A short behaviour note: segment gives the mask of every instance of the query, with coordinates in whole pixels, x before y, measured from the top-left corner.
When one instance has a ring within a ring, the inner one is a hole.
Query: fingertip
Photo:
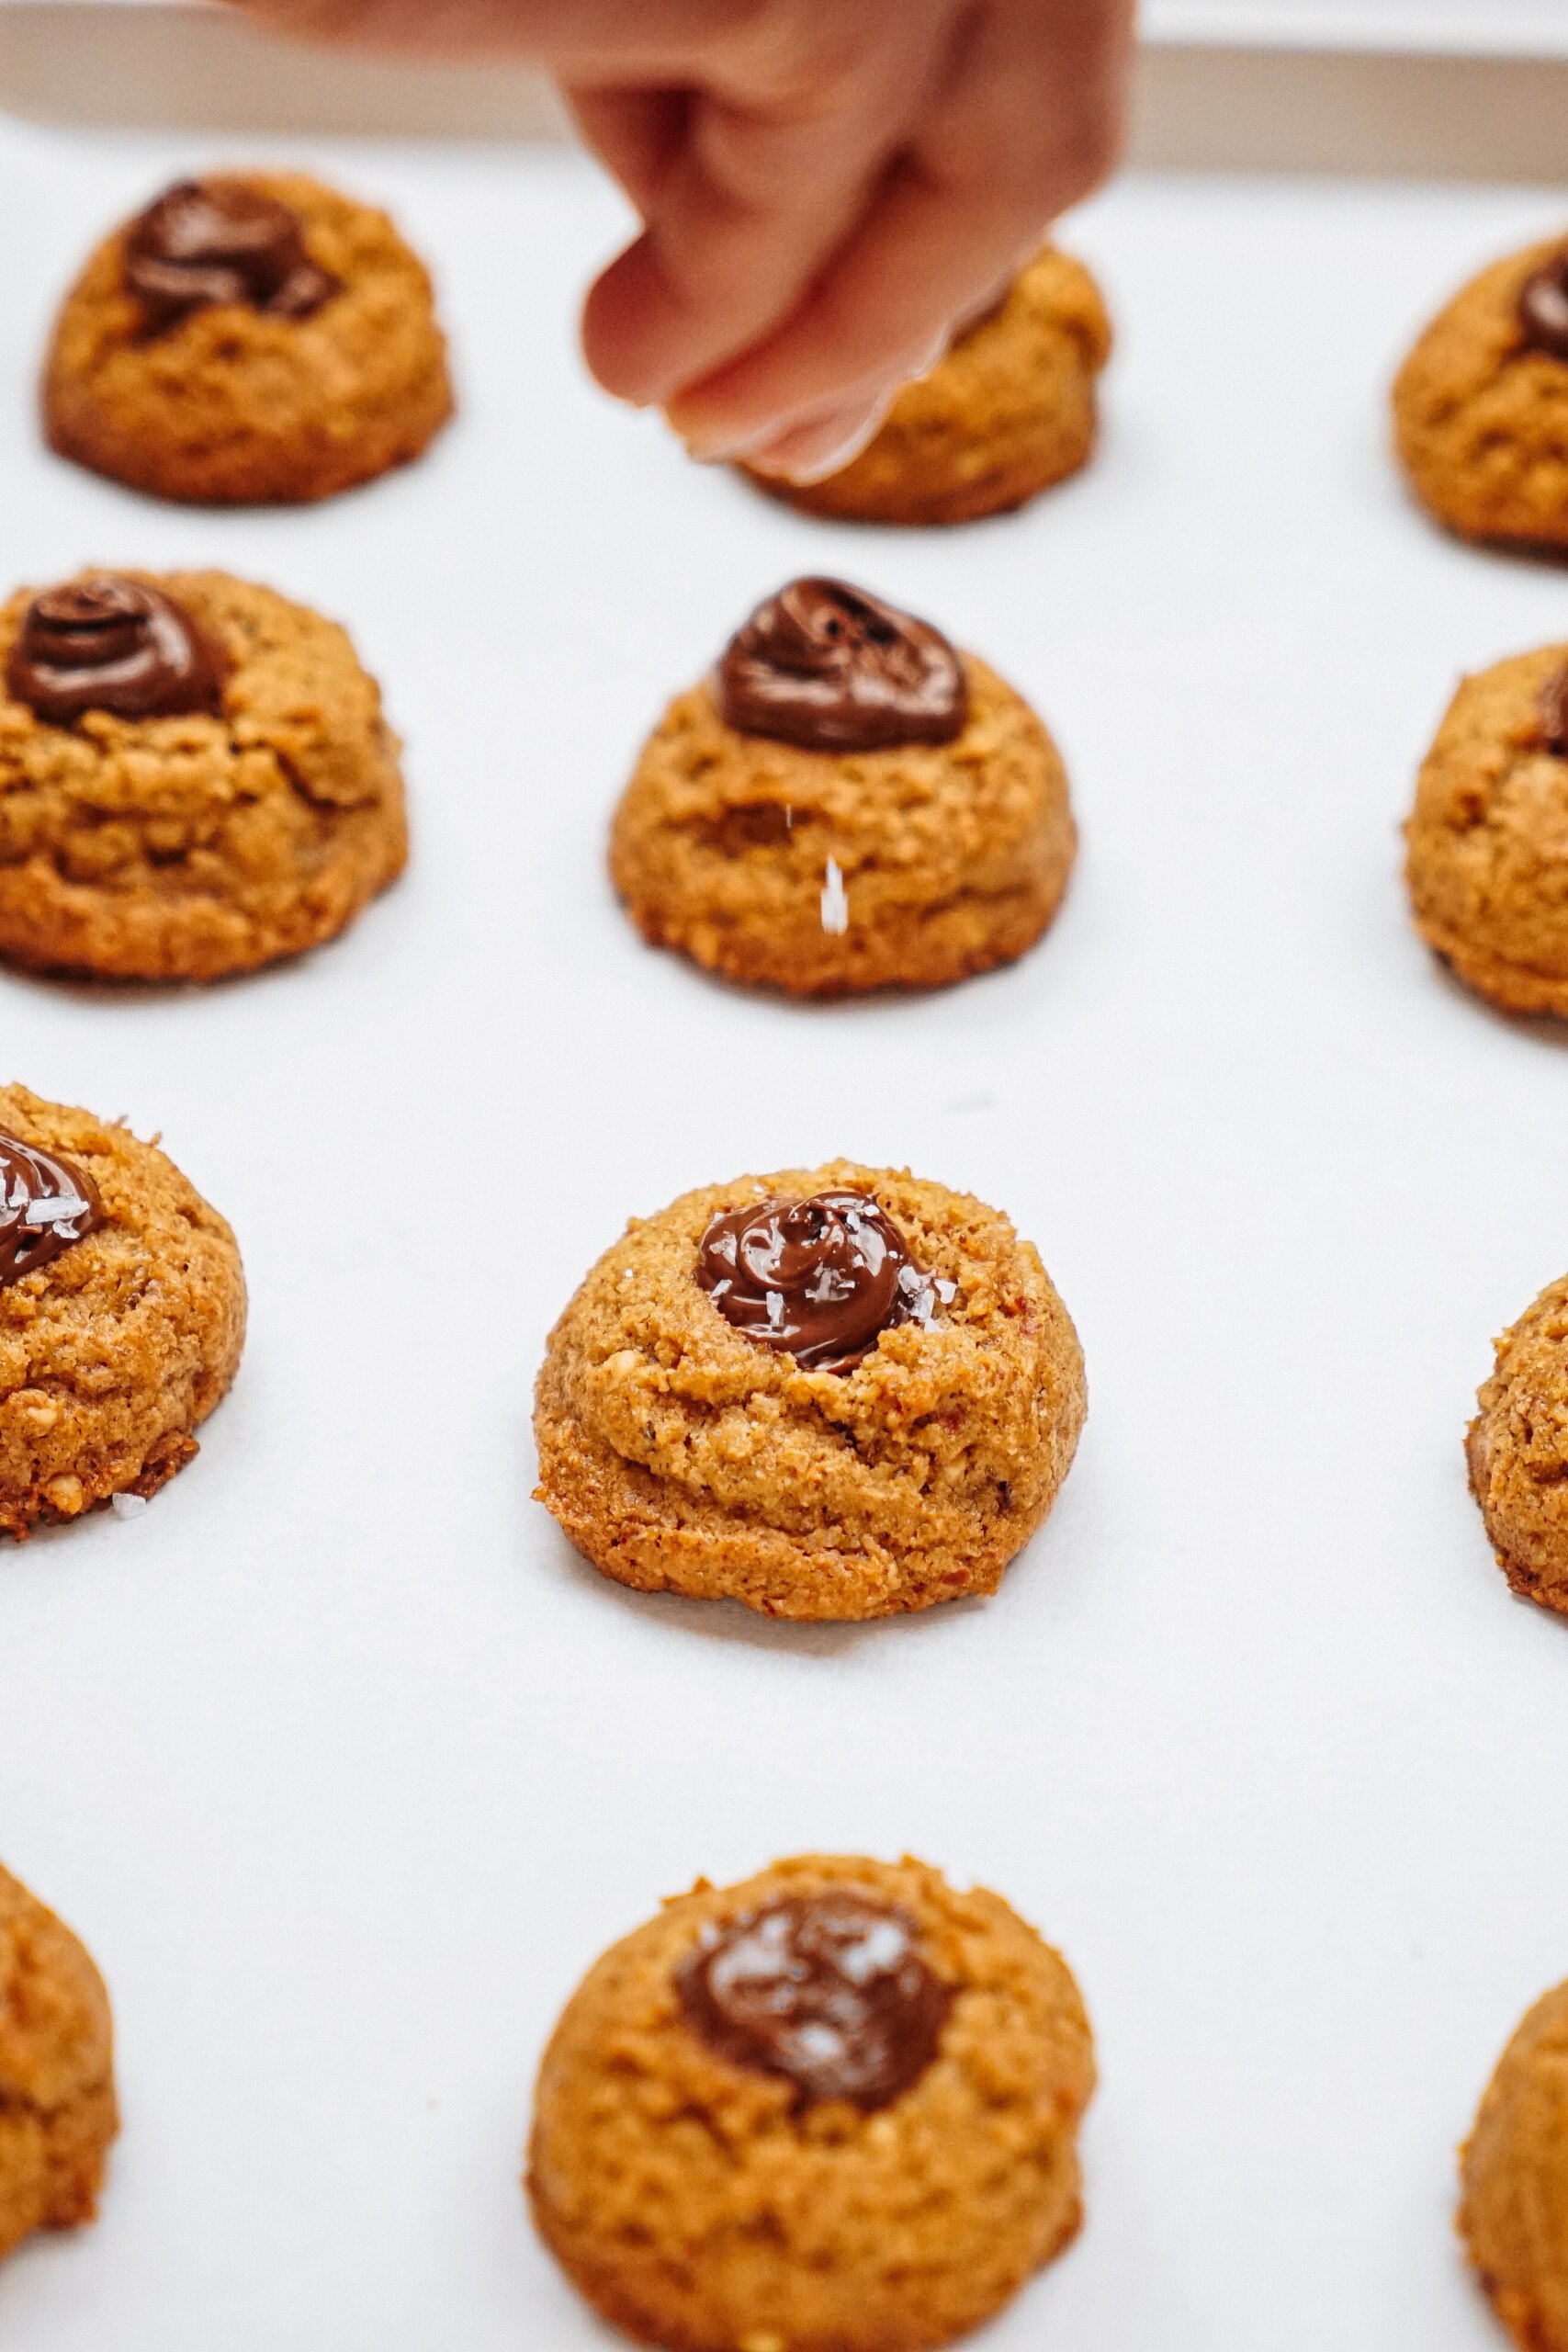
[[[585,296],[580,323],[580,343],[587,367],[604,390],[636,407],[657,405],[673,394],[681,380],[680,368],[668,352],[660,312],[668,313],[669,298],[660,280],[657,263],[646,233],[626,249],[602,271]]]
[[[807,424],[787,426],[761,439],[744,453],[747,465],[757,472],[775,477],[803,487],[824,481],[844,469],[870,444],[884,422],[898,389],[894,385],[868,400],[863,398],[842,405]]]

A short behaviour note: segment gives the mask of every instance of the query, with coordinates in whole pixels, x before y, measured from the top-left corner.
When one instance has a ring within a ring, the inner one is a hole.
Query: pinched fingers
[[[1095,185],[1113,162],[1120,141],[1131,32],[1131,0],[1003,0],[969,14],[950,58],[942,87],[918,135],[886,170],[853,230],[786,320],[733,360],[684,386],[668,403],[671,420],[699,455],[743,451],[750,463],[799,477],[831,469],[835,446],[851,450],[894,384],[925,366],[953,326],[1003,284],[1037,245],[1055,214]]]
[[[640,404],[665,401],[768,336],[801,305],[817,277],[863,215],[890,160],[920,119],[943,63],[946,0],[900,0],[897,19],[880,4],[861,10],[863,38],[820,54],[731,60],[727,73],[686,96],[680,151],[629,156],[646,231],[603,275],[589,297],[582,333],[590,365],[608,389]],[[603,97],[579,89],[572,97],[592,136],[600,141],[607,116]],[[614,97],[607,111],[612,137],[624,139],[626,100]],[[605,154],[630,189],[627,163]],[[647,141],[646,114],[638,114],[634,135]]]
[[[698,455],[734,455],[799,476],[833,470],[867,436],[900,384],[933,362],[954,326],[999,289],[1061,210],[1104,175],[1119,143],[1133,0],[240,0],[286,31],[366,46],[528,57],[554,71],[574,105],[584,134],[642,213],[645,232],[592,288],[583,316],[584,351],[606,388],[636,402],[661,402]]]

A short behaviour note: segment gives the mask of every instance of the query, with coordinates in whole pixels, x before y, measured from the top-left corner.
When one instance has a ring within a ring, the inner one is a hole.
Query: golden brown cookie
[[[244,1335],[247,1294],[233,1233],[161,1151],[85,1112],[51,1103],[18,1086],[0,1087],[0,1531],[21,1538],[39,1520],[70,1520],[117,1493],[149,1498],[197,1453],[194,1431],[222,1398],[235,1375]]]
[[[977,2327],[1074,2238],[1082,2218],[1077,2128],[1094,2087],[1093,2039],[1069,1968],[998,1896],[980,1889],[962,1894],[923,1863],[804,1855],[722,1891],[701,1883],[604,1955],[568,2004],[547,2050],[537,2086],[526,2183],[539,2231],[592,2305],[633,2339],[675,2352],[926,2352]]]
[[[1457,2226],[1498,2317],[1522,2352],[1568,2352],[1568,1984],[1549,1992],[1527,2014],[1510,2041],[1485,2092],[1461,2160],[1461,2198]]]
[[[957,654],[935,630],[845,582],[797,580],[761,607],[732,641],[714,675],[675,698],[647,744],[613,820],[612,879],[643,936],[725,978],[809,997],[942,986],[1017,958],[1039,938],[1061,904],[1077,847],[1065,768],[1051,736],[1025,702],[981,660]]]
[[[334,936],[403,868],[408,844],[398,744],[382,718],[379,694],[341,628],[267,590],[215,571],[161,575],[94,573],[36,598],[22,590],[0,612],[0,957],[39,970],[139,980],[212,980],[307,950]]]
[[[1509,1012],[1568,1015],[1568,646],[1555,646],[1504,661],[1461,683],[1420,772],[1414,811],[1406,826],[1406,878],[1416,921],[1423,936],[1469,986]]]
[[[1462,288],[1427,328],[1403,365],[1393,390],[1396,447],[1417,497],[1440,522],[1464,537],[1554,550],[1568,547],[1568,246],[1552,240],[1494,263]]]
[[[311,502],[362,483],[420,455],[452,412],[452,393],[427,271],[385,215],[300,175],[255,173],[178,184],[94,253],[62,309],[46,364],[42,395],[46,437],[60,454],[134,488],[165,498],[210,505]]]
[[[1479,1410],[1468,1431],[1467,1453],[1471,1481],[1497,1560],[1515,1592],[1568,1615],[1568,1276],[1548,1285],[1521,1317],[1496,1341],[1495,1371],[1478,1392]]]
[[[902,525],[953,524],[1011,510],[1082,468],[1092,451],[1097,431],[1096,379],[1111,354],[1111,328],[1099,288],[1081,264],[1049,247],[1023,270],[1000,305],[964,332],[930,374],[902,390],[874,438],[849,465],[823,481],[803,485],[752,472],[760,486],[800,509],[829,518]]]
[[[112,2028],[107,1996],[96,1968],[79,1940],[15,1878],[0,1867],[0,2259],[36,2231],[66,2229],[93,2220],[108,2150],[119,2128],[112,2067]]]
[[[990,1590],[1045,1517],[1072,1460],[1087,1406],[1083,1362],[1074,1328],[1033,1248],[981,1202],[908,1175],[841,1162],[695,1190],[628,1230],[592,1269],[552,1331],[536,1387],[537,1494],[581,1552],[606,1575],[637,1589],[738,1600],[770,1616],[850,1621],[892,1615]]]

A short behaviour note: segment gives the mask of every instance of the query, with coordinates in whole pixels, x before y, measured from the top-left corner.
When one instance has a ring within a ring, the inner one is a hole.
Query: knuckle
[[[771,101],[781,106],[816,108],[830,104],[833,96],[877,68],[887,54],[888,44],[908,39],[908,26],[899,24],[899,9],[893,0],[840,0],[829,8],[818,0],[775,0],[754,10],[750,46],[752,67]]]

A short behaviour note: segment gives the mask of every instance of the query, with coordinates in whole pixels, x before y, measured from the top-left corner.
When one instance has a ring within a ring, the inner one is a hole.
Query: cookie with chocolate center
[[[1508,2043],[1485,2090],[1461,2163],[1461,2199],[1456,2224],[1476,2273],[1498,2317],[1521,2352],[1568,2352],[1568,1984],[1546,1994],[1526,2015]]]
[[[1466,984],[1506,1012],[1568,1017],[1568,646],[1560,645],[1505,660],[1461,683],[1420,771],[1414,810],[1405,829],[1407,886],[1416,925],[1427,942]]]
[[[526,2185],[539,2232],[596,2311],[636,2341],[685,2352],[928,2352],[981,2325],[1073,2239],[1082,2217],[1077,2130],[1094,2086],[1092,2035],[1066,1963],[995,1894],[958,1891],[925,1864],[804,1855],[726,1890],[700,1884],[605,1953],[570,2001],[545,2054],[536,2097]]]
[[[149,1498],[197,1453],[195,1431],[225,1395],[237,1370],[244,1332],[247,1294],[232,1231],[162,1152],[117,1126],[14,1087],[0,1087],[0,1532],[23,1538],[39,1521],[68,1521],[118,1494]]]
[[[1549,1284],[1514,1325],[1495,1343],[1495,1368],[1478,1393],[1478,1411],[1467,1433],[1467,1461],[1472,1483],[1497,1562],[1516,1593],[1568,1615],[1568,1276]]]
[[[170,499],[215,505],[310,502],[355,486],[420,455],[452,412],[452,392],[428,273],[385,215],[299,174],[220,175],[176,184],[98,247],[62,305],[46,363],[42,396],[46,437],[60,454],[131,487]]]
[[[1014,509],[1080,469],[1092,453],[1097,435],[1097,380],[1110,356],[1112,330],[1100,289],[1082,264],[1048,247],[1021,273],[1002,300],[957,336],[950,350],[924,378],[901,390],[874,439],[848,465],[821,481],[802,485],[751,471],[761,488],[808,513],[834,519],[912,526],[962,523]]]
[[[646,745],[613,821],[610,864],[615,885],[642,934],[725,978],[808,997],[940,986],[1017,958],[1041,936],[1064,896],[1077,845],[1065,769],[1052,738],[1026,703],[980,660],[959,653],[935,628],[842,581],[806,577],[768,598],[731,640],[713,675],[674,700]]]
[[[895,1615],[990,1589],[1044,1518],[1072,1460],[1086,1407],[1083,1361],[1072,1325],[1033,1249],[982,1203],[908,1175],[842,1162],[694,1191],[654,1217],[637,1220],[591,1272],[551,1333],[536,1395],[539,1496],[578,1549],[605,1575],[637,1589],[738,1600],[766,1615],[845,1621]]]
[[[4,1868],[0,1866],[0,2259],[36,2232],[69,2229],[93,2220],[109,2149],[118,2127],[112,2061],[112,2025],[107,1997],[98,1971],[77,1938]]]
[[[1454,296],[1423,333],[1398,373],[1393,397],[1395,445],[1415,493],[1436,518],[1462,537],[1553,551],[1568,548],[1568,243],[1558,240],[1534,245],[1486,267]]]
[[[0,958],[38,970],[150,981],[219,979],[307,950],[334,936],[401,871],[408,848],[399,746],[382,717],[379,693],[342,629],[309,609],[223,573],[128,574],[98,571],[38,594],[21,590],[0,613]]]

